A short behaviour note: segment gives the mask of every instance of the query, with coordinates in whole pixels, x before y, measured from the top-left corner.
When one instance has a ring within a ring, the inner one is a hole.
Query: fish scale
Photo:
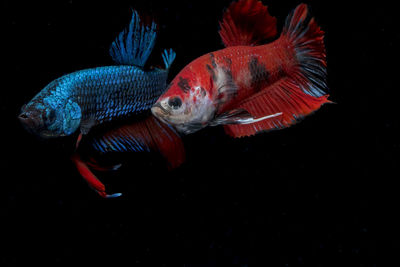
[[[84,70],[69,74],[61,78],[59,82],[62,86],[57,87],[58,94],[63,95],[73,83],[77,89],[72,92],[67,96],[72,100],[77,101],[84,115],[83,120],[90,119],[95,120],[96,124],[112,120],[121,115],[123,110],[127,113],[134,113],[151,107],[154,101],[153,94],[157,95],[162,93],[166,85],[167,71],[157,69],[150,72],[145,72],[134,66],[107,66]],[[140,104],[137,108],[135,104],[139,98]],[[149,94],[150,88],[153,92]]]

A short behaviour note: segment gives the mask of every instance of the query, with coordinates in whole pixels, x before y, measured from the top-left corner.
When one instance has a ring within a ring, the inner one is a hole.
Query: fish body
[[[102,155],[109,153],[156,153],[161,155],[166,160],[168,169],[174,169],[181,165],[185,159],[185,151],[183,143],[178,133],[171,127],[161,122],[153,116],[149,115],[134,122],[122,125],[119,127],[108,130],[104,132],[98,132],[88,135],[85,141],[82,145],[87,144],[83,147],[88,147]],[[88,161],[83,160],[80,154],[77,153],[73,155],[72,159],[81,175],[96,192],[101,196],[106,198],[118,196],[122,194],[106,194],[106,188],[93,173],[91,169],[100,170],[107,169],[92,160]],[[113,166],[111,169],[115,169]]]
[[[19,118],[25,127],[30,131],[44,138],[70,135],[80,129],[81,134],[87,134],[92,127],[102,123],[126,116],[139,113],[148,109],[165,89],[168,70],[175,57],[175,53],[171,50],[165,50],[162,55],[165,63],[165,69],[154,69],[146,72],[144,66],[154,46],[156,35],[154,22],[150,25],[142,25],[136,11],[134,11],[129,28],[123,31],[112,44],[110,48],[110,54],[117,65],[80,70],[63,76],[51,82],[27,104],[23,106]]]
[[[22,112],[28,116],[36,113],[43,114],[49,113],[48,120],[43,120],[44,123],[48,122],[48,127],[44,126],[46,125],[31,127],[35,129],[40,129],[40,135],[46,137],[70,135],[80,128],[82,133],[86,134],[90,128],[98,124],[128,115],[139,113],[150,108],[153,104],[155,99],[165,90],[167,77],[168,73],[167,70],[157,69],[150,71],[145,71],[139,67],[126,65],[119,66],[108,66],[82,70],[65,75],[55,80],[48,85],[25,106]]]
[[[226,132],[235,137],[248,136],[258,132],[286,127],[316,110],[323,104],[329,102],[327,98],[325,49],[323,42],[323,33],[310,16],[306,5],[301,5],[288,17],[281,36],[271,43],[261,44],[259,40],[273,37],[276,33],[275,19],[269,15],[265,6],[254,0],[241,0],[232,4],[224,15],[220,33],[226,48],[203,55],[190,63],[173,79],[165,93],[160,97],[152,108],[153,114],[165,122],[172,125],[181,132],[186,134],[194,132],[207,126],[224,125]],[[260,29],[260,24],[265,25],[266,30]],[[247,27],[253,23],[255,27]]]
[[[179,73],[169,86],[170,90],[163,94],[161,98],[177,97],[178,96],[183,99],[189,97],[188,111],[185,113],[191,113],[201,116],[198,121],[202,124],[212,121],[216,114],[222,113],[230,109],[242,101],[253,95],[263,88],[274,83],[285,76],[290,69],[291,66],[297,64],[294,59],[279,41],[273,43],[255,47],[249,46],[240,46],[230,47],[203,55],[190,63]],[[190,127],[194,126],[184,120],[183,124]],[[189,134],[192,129],[188,129]]]

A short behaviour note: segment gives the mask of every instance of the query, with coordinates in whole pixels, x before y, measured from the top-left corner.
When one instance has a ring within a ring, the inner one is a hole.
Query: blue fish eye
[[[47,121],[49,123],[55,122],[54,121],[56,118],[56,111],[53,109],[52,108],[48,114]]]

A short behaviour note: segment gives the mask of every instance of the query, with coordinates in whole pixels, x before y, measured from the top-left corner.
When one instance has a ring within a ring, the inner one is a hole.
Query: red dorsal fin
[[[236,124],[224,125],[225,132],[234,137],[239,137],[250,136],[262,131],[266,131],[288,127],[304,117],[317,110],[325,103],[329,103],[328,95],[317,97],[312,96],[303,92],[301,86],[291,78],[284,78],[242,102],[238,108],[242,108],[248,111],[253,116],[255,120],[270,115],[282,113],[281,115],[275,116],[249,124]]]
[[[276,25],[276,18],[271,16],[268,11],[266,6],[264,6],[259,0],[240,0],[237,2],[233,2],[228,8],[223,15],[223,19],[220,23],[220,29],[219,33],[223,42],[226,47],[243,45],[252,46],[261,44],[261,42],[267,39],[272,38],[277,34]]]
[[[167,160],[169,169],[173,169],[179,167],[185,160],[185,149],[182,141],[179,135],[170,127],[168,125],[161,122],[152,115],[150,118],[146,120],[146,125],[156,146],[155,149],[157,149],[166,160]]]

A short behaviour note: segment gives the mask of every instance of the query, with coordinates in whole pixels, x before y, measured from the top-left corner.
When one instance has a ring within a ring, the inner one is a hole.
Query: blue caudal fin
[[[162,57],[164,61],[165,67],[167,69],[169,69],[176,57],[176,53],[171,49],[165,49],[162,54]]]
[[[156,32],[156,24],[153,20],[150,25],[146,25],[142,24],[139,16],[137,12],[133,10],[132,18],[130,23],[127,29],[123,30],[114,41],[111,45],[109,52],[114,61],[118,64],[127,65],[133,65],[143,67],[145,64],[154,46],[157,33]]]

